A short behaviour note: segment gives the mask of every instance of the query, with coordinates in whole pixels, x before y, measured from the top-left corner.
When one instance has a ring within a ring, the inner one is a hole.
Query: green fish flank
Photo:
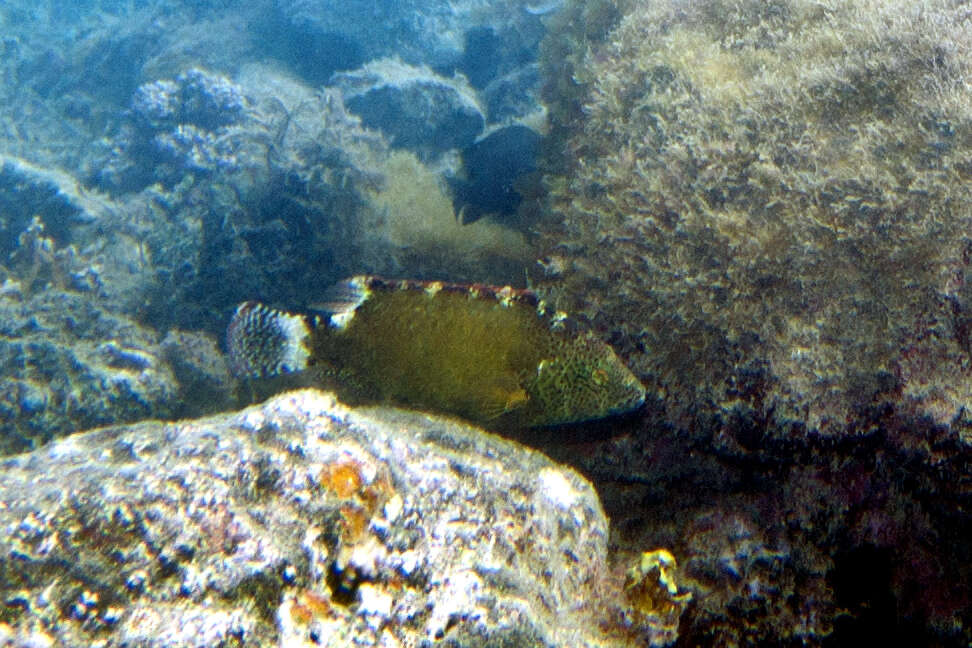
[[[605,343],[561,314],[547,309],[531,292],[485,286],[386,280],[374,277],[356,277],[344,283],[340,303],[330,305],[328,317],[289,315],[249,302],[239,307],[227,335],[232,365],[240,375],[265,375],[307,368],[335,377],[353,400],[384,402],[453,414],[484,425],[541,426],[578,422],[622,413],[642,405],[645,388]]]

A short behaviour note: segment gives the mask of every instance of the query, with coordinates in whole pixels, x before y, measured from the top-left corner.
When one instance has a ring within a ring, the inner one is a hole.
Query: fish
[[[486,427],[507,426],[526,428],[583,422],[632,411],[643,405],[646,389],[606,342],[571,317],[550,307],[532,291],[487,285],[392,279],[360,274],[337,284],[325,304],[294,313],[273,308],[253,300],[238,305],[227,329],[226,343],[230,367],[236,376],[248,379],[315,371],[339,385],[339,395],[357,402],[378,402],[455,415]]]
[[[513,125],[498,130],[464,149],[461,153],[465,178],[447,178],[453,197],[453,207],[461,224],[469,224],[489,214],[504,220],[512,220],[524,198],[519,188],[537,173],[536,160],[539,154],[542,138],[533,129],[520,125]]]

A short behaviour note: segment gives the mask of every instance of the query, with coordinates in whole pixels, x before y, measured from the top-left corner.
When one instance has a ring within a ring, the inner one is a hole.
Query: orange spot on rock
[[[344,460],[326,467],[321,474],[321,481],[322,485],[332,491],[340,498],[349,498],[358,492],[363,482],[358,463],[350,460]]]
[[[330,615],[332,611],[332,606],[329,598],[321,594],[311,590],[304,590],[299,597],[299,605],[306,608],[314,617],[324,617]]]
[[[313,614],[311,610],[304,605],[295,602],[291,607],[290,612],[292,620],[296,623],[303,625],[308,625],[313,619]]]
[[[359,539],[363,534],[368,524],[369,518],[360,508],[351,506],[342,506],[340,512],[348,538],[352,541]]]

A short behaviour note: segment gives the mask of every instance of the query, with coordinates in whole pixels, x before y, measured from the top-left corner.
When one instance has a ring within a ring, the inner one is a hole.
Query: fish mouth
[[[633,388],[631,396],[616,407],[611,410],[610,414],[613,415],[628,413],[638,410],[644,405],[646,398],[646,391],[644,387],[639,384],[638,386]]]
[[[646,392],[642,389],[635,398],[632,399],[629,403],[629,410],[635,410],[640,408],[644,405],[646,398]]]

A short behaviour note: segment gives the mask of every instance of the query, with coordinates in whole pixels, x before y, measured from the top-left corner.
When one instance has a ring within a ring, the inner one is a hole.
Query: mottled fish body
[[[548,309],[532,292],[503,287],[385,279],[361,275],[341,283],[334,301],[320,314],[289,314],[250,301],[239,306],[228,329],[227,342],[233,371],[242,376],[264,376],[319,367],[357,398],[455,414],[476,422],[536,426],[583,421],[629,411],[644,402],[644,388],[608,345],[561,313]]]

